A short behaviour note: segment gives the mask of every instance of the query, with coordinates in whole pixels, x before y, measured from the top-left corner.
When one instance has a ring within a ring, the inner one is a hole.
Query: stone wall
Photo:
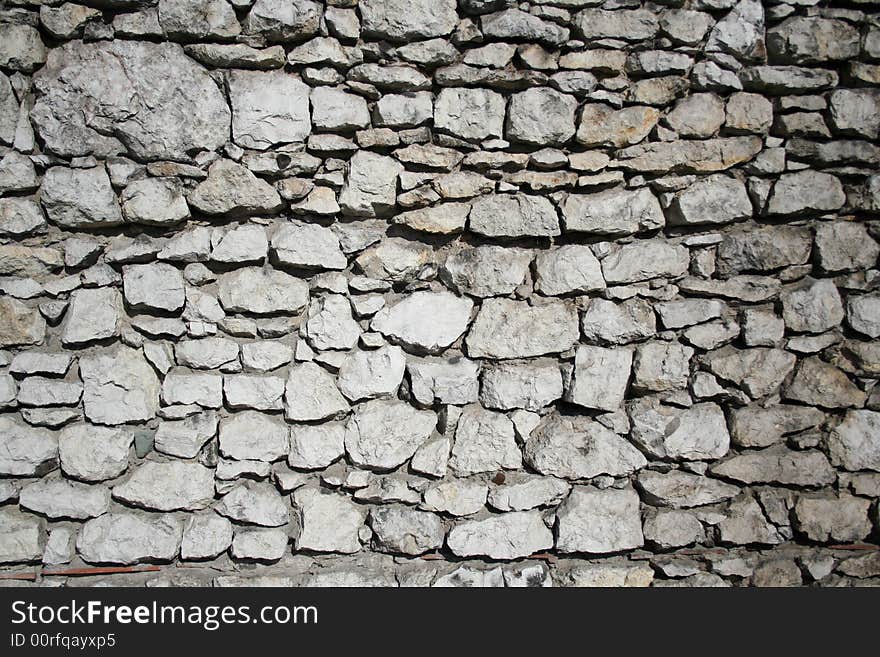
[[[675,0],[641,4],[639,0],[142,0],[8,0],[0,11],[0,580],[17,584],[548,585],[855,585],[880,583],[878,499],[880,492],[880,273],[877,268],[880,233],[880,23],[876,0]],[[119,565],[119,573],[96,575],[99,565]]]

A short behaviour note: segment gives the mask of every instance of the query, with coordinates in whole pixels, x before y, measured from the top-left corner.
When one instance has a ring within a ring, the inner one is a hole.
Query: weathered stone
[[[727,512],[727,516],[718,524],[718,533],[719,539],[723,544],[744,545],[772,545],[782,542],[783,538],[777,529],[767,519],[757,501],[750,495],[744,495],[730,502]]]
[[[322,9],[321,5],[310,0],[256,0],[253,5],[244,23],[245,33],[262,35],[270,41],[285,43],[310,37],[318,32],[322,14]]]
[[[56,468],[58,464],[58,440],[55,435],[45,429],[37,428],[19,422],[9,415],[1,415],[0,420],[0,474],[7,476],[20,476],[25,477],[40,476]]]
[[[193,208],[209,215],[236,217],[258,214],[270,214],[278,211],[282,206],[281,198],[272,186],[258,178],[245,167],[230,160],[219,159],[210,166],[207,179],[200,183],[188,196],[188,201]]]
[[[799,497],[794,508],[794,526],[811,540],[818,542],[855,542],[863,539],[871,532],[872,526],[868,513],[871,501],[846,494],[842,494],[836,497],[826,496],[821,497],[808,495]]]
[[[147,421],[153,418],[159,406],[159,382],[153,370],[139,352],[130,348],[121,346],[113,349],[94,352],[80,358],[80,372],[83,382],[83,404],[86,417],[94,423],[111,425]]]
[[[323,87],[316,87],[311,91],[310,98],[312,109],[312,122],[318,129],[341,131],[350,131],[368,126],[370,122],[370,116],[366,102],[361,96],[348,93],[339,88]]]
[[[532,252],[522,249],[488,245],[472,247],[466,246],[448,256],[441,267],[440,274],[444,281],[460,294],[467,294],[477,297],[503,296],[513,293],[516,288],[524,282],[533,257]]]
[[[766,55],[766,49],[764,39],[764,10],[762,4],[759,0],[740,0],[724,18],[716,23],[709,35],[706,48],[707,52],[716,52],[728,54],[744,61],[762,61]]]
[[[149,225],[171,225],[176,224],[189,217],[189,209],[183,194],[181,185],[174,178],[147,178],[129,183],[125,188],[121,196],[123,216],[127,222]]]
[[[782,174],[773,186],[766,210],[767,214],[799,214],[832,211],[841,208],[846,200],[841,183],[834,175],[810,170],[806,170],[793,173]]]
[[[298,517],[301,530],[299,536],[295,537],[294,543],[297,550],[306,550],[318,552],[338,552],[349,554],[359,551],[361,547],[359,534],[365,520],[366,510],[343,496],[331,492],[304,486],[296,490],[292,497],[295,512]]]
[[[607,284],[631,283],[662,277],[677,277],[685,273],[689,265],[689,253],[685,247],[662,241],[652,241],[648,242],[639,242],[625,245],[602,260],[602,269]]]
[[[309,470],[324,468],[341,458],[345,453],[344,439],[346,434],[344,424],[331,422],[317,425],[294,425],[290,430],[290,446],[287,458],[288,465],[293,468]]]
[[[210,411],[191,415],[181,420],[171,420],[161,422],[155,434],[155,447],[157,451],[173,456],[189,459],[195,457],[206,443],[216,435],[218,422],[216,414]]]
[[[181,47],[170,43],[157,44],[144,41],[117,40],[88,43],[73,41],[50,51],[46,66],[35,76],[34,85],[40,93],[31,115],[38,133],[51,151],[63,156],[89,155],[105,156],[126,148],[141,160],[186,159],[187,152],[196,148],[213,150],[223,145],[228,138],[230,112],[222,93],[203,68],[185,56]]]
[[[771,62],[802,64],[811,64],[847,60],[858,55],[859,48],[859,33],[857,28],[841,20],[812,17],[791,17],[767,32],[767,47]]]
[[[459,556],[486,556],[493,559],[512,559],[527,556],[535,552],[553,547],[553,535],[544,523],[540,513],[536,511],[523,511],[507,513],[481,520],[471,520],[459,522],[451,529],[447,538],[447,543],[451,551]]]
[[[714,93],[698,93],[686,97],[678,101],[672,111],[665,117],[665,121],[680,137],[695,138],[706,138],[714,136],[723,124],[725,119],[724,102]]]
[[[878,429],[880,425],[880,413],[867,410],[852,410],[847,412],[842,422],[833,428],[826,437],[827,450],[832,462],[836,465],[852,471],[865,470],[880,471],[880,433]]]
[[[880,253],[880,245],[872,239],[863,225],[844,221],[820,222],[815,228],[815,244],[819,264],[824,271],[831,272],[850,271],[874,266]]]
[[[222,419],[219,429],[219,450],[223,456],[238,460],[250,460],[275,461],[287,455],[289,450],[288,429],[283,423],[266,414],[247,410]]]
[[[457,426],[449,465],[455,473],[463,476],[502,469],[519,469],[522,464],[522,455],[515,441],[513,425],[503,414],[485,410],[478,406],[468,406],[462,413]]]
[[[659,203],[648,188],[642,188],[634,191],[615,188],[592,194],[570,194],[562,206],[562,210],[566,231],[572,231],[611,236],[622,236],[662,228],[665,224],[665,219]]]
[[[458,22],[454,0],[418,0],[414,2],[405,0],[364,0],[358,5],[362,20],[363,30],[366,34],[397,41],[407,42],[427,38],[447,35],[453,30]]]
[[[290,509],[286,500],[280,496],[273,486],[263,483],[249,483],[237,485],[224,495],[215,507],[215,511],[221,515],[237,522],[268,527],[275,527],[286,525],[290,518]]]
[[[526,463],[542,474],[555,476],[570,480],[588,479],[602,475],[619,476],[627,475],[645,466],[647,462],[643,455],[625,439],[613,433],[599,424],[584,417],[550,414],[534,430],[526,443],[525,456]]]
[[[184,526],[180,551],[181,560],[196,560],[213,559],[226,551],[233,542],[233,526],[226,518],[213,514],[197,514],[188,518]]]
[[[783,317],[787,329],[798,332],[820,333],[840,324],[844,316],[843,305],[834,283],[826,278],[818,280],[807,278],[793,287],[785,289],[781,295]]]
[[[522,358],[560,352],[569,349],[578,339],[577,313],[572,306],[562,301],[533,306],[524,303],[502,299],[486,299],[483,304],[466,339],[469,356],[497,359]],[[541,333],[530,330],[537,325],[544,327]]]
[[[482,370],[480,400],[487,408],[506,410],[520,408],[537,411],[562,397],[563,391],[562,375],[556,362],[539,362],[517,363],[511,362],[488,366]]]
[[[47,170],[43,179],[40,200],[50,221],[64,228],[76,229],[110,227],[122,224],[124,220],[120,206],[104,167],[99,166],[87,169],[72,169],[64,167],[53,167]]]
[[[127,429],[95,426],[84,424],[73,424],[63,429],[58,438],[58,450],[62,471],[69,477],[90,482],[102,481],[115,478],[124,472],[128,466],[129,454],[133,439],[132,433]]]
[[[29,73],[40,67],[46,60],[47,51],[41,39],[38,30],[29,25],[10,22],[0,25],[0,41],[3,45],[0,49],[0,66],[14,70]]]
[[[644,106],[634,106],[616,110],[607,105],[599,103],[588,103],[583,107],[575,140],[586,147],[611,146],[619,148],[636,144],[645,139],[660,119],[660,112],[655,108]]]
[[[126,302],[133,310],[154,310],[170,312],[178,311],[184,306],[185,298],[183,276],[179,270],[171,265],[163,263],[153,263],[142,265],[130,265],[123,268],[123,288]]]
[[[24,514],[12,509],[0,511],[0,555],[0,563],[4,564],[21,563],[37,562],[43,554],[43,529],[41,521],[37,518],[29,514]]]
[[[120,317],[122,309],[122,297],[116,289],[109,287],[78,289],[72,293],[69,307],[62,328],[61,341],[66,347],[82,346],[92,342],[98,342],[118,335]]]
[[[40,206],[30,199],[4,198],[0,200],[0,235],[7,236],[24,236],[36,233],[45,232],[47,225]],[[3,190],[2,172],[0,172],[0,190]]]
[[[719,174],[699,180],[677,195],[670,208],[669,224],[676,225],[723,224],[751,217],[752,207],[745,186],[742,182],[734,178]]]
[[[178,553],[182,539],[183,525],[178,519],[170,515],[143,515],[126,512],[112,512],[90,520],[83,525],[77,537],[76,545],[77,551],[84,561],[92,563],[113,563],[126,565],[144,561],[158,561],[167,562],[173,560]]]
[[[357,406],[346,427],[345,444],[347,453],[354,463],[362,467],[379,470],[390,470],[400,465],[412,457],[418,447],[428,439],[436,426],[437,418],[433,412],[416,410],[402,402],[396,401],[373,400]]]
[[[113,498],[132,505],[157,511],[194,510],[206,508],[214,499],[214,475],[213,471],[196,463],[177,461],[162,462],[148,461],[134,470],[126,481],[113,487]]]
[[[714,504],[736,496],[741,491],[738,487],[718,480],[679,470],[673,470],[667,473],[644,471],[639,473],[636,481],[647,502],[661,506],[677,508],[688,508]]]
[[[557,512],[557,550],[564,553],[580,552],[593,553],[617,552],[643,546],[644,540],[639,512],[639,497],[632,488],[617,490],[612,489],[600,490],[589,487],[575,487]]]
[[[506,135],[510,140],[535,145],[561,145],[568,141],[575,133],[575,111],[578,103],[574,97],[551,89],[541,88],[533,88],[512,96],[508,108],[506,124]]]
[[[490,37],[501,39],[537,41],[553,45],[558,45],[566,41],[570,31],[551,22],[542,20],[538,17],[517,9],[507,9],[481,17],[481,23],[483,34]]]
[[[779,349],[765,348],[737,349],[729,347],[707,354],[703,361],[711,372],[718,377],[739,386],[750,396],[756,399],[772,394],[794,368],[796,360],[795,355]]]
[[[677,460],[713,460],[725,456],[729,450],[730,440],[724,413],[716,403],[698,403],[684,410],[662,405],[650,398],[629,402],[627,410],[632,423],[631,439],[647,453],[657,458],[667,458]]]
[[[655,313],[646,301],[637,298],[618,303],[598,298],[592,300],[582,318],[582,330],[586,338],[607,344],[623,344],[643,339],[654,335],[656,331]]]
[[[306,421],[319,420],[347,413],[349,405],[336,386],[332,376],[315,363],[304,363],[291,368],[285,390],[285,417],[292,421]]]
[[[629,380],[632,366],[633,354],[629,348],[607,348],[595,346],[579,346],[576,353],[574,370],[565,400],[585,407],[612,412],[621,407]]]
[[[645,538],[648,542],[656,545],[662,549],[666,549],[686,546],[700,541],[703,536],[703,528],[698,518],[690,512],[674,510],[660,511],[646,518],[643,529]]]
[[[484,89],[454,88],[443,88],[436,97],[434,109],[434,127],[463,139],[478,140],[502,136],[505,111],[505,102],[503,97],[498,93]]]
[[[768,271],[791,265],[800,265],[808,261],[811,249],[811,241],[809,229],[793,226],[763,226],[727,233],[717,248],[717,269],[720,274],[727,276],[744,272]]]
[[[833,408],[860,407],[867,397],[840,369],[817,358],[813,357],[801,361],[792,380],[783,389],[783,398],[821,407]]]
[[[441,519],[436,514],[415,510],[399,504],[374,508],[370,513],[370,526],[373,531],[375,546],[381,551],[415,556],[442,546],[445,532]]]
[[[32,309],[24,303],[9,297],[1,297],[0,302],[0,346],[4,347],[33,345],[43,343],[46,329],[46,322],[36,309]]]
[[[346,181],[339,195],[338,202],[345,214],[362,217],[386,216],[393,211],[396,200],[398,175],[403,171],[403,166],[392,158],[366,151],[358,151],[350,161]]]
[[[764,483],[777,483],[786,485],[805,486],[825,485],[834,481],[836,476],[827,459],[821,452],[813,450],[796,451],[790,450],[781,445],[759,450],[752,450],[732,457],[709,468],[712,474],[747,484]]]
[[[874,294],[850,296],[847,301],[846,316],[849,326],[860,333],[872,338],[880,337],[880,295]]]
[[[162,401],[166,404],[179,404],[188,405],[193,404],[206,408],[220,408],[223,404],[223,377],[217,374],[201,373],[191,373],[186,370],[176,370],[167,372],[162,384]]]
[[[500,194],[480,197],[471,206],[469,226],[472,232],[491,237],[551,236],[560,234],[559,221],[554,206],[547,198],[521,194]]]
[[[422,405],[431,406],[435,403],[462,405],[477,401],[479,392],[478,373],[480,368],[478,363],[464,358],[453,358],[448,360],[408,360],[406,368],[409,375],[412,395]]]
[[[610,11],[599,9],[587,9],[577,14],[574,20],[574,24],[582,36],[587,40],[604,39],[618,39],[630,41],[640,41],[653,38],[659,28],[659,23],[656,16],[651,12],[643,9]]]
[[[386,346],[377,350],[357,351],[349,355],[340,367],[337,383],[341,392],[351,401],[387,396],[394,396],[402,381],[406,364],[404,353],[398,346]]]
[[[653,142],[649,144],[641,144],[625,148],[617,153],[620,166],[630,171],[662,173],[708,173],[721,171],[750,160],[763,148],[762,140],[757,137],[744,136],[742,137],[726,137],[703,140],[681,140],[673,142]]]
[[[242,312],[260,315],[277,314],[295,314],[308,305],[309,296],[307,283],[283,272],[272,270],[267,272],[259,268],[243,268],[220,276],[218,298],[224,309],[230,312]]]
[[[470,300],[459,298],[448,292],[417,291],[403,298],[400,302],[379,311],[374,317],[371,323],[371,328],[378,331],[407,349],[416,353],[440,353],[454,343],[465,331],[469,322],[473,304]]]

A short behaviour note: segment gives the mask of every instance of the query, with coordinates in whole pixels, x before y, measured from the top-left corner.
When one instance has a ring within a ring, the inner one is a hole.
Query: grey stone
[[[522,464],[522,455],[515,441],[513,425],[503,414],[483,409],[478,406],[467,406],[462,413],[457,426],[449,465],[455,473],[463,476],[502,469],[519,469]]]
[[[337,384],[341,392],[351,401],[395,395],[402,381],[406,365],[406,360],[403,350],[395,346],[386,346],[376,350],[352,352],[345,360],[339,370]]]
[[[473,304],[470,300],[459,298],[448,292],[417,291],[407,296],[397,303],[382,309],[374,316],[370,327],[415,353],[437,354],[441,352],[453,344],[466,330],[469,322]]]
[[[766,55],[766,48],[764,38],[765,17],[762,3],[758,0],[741,0],[711,29],[705,51],[728,54],[743,61],[762,61]]]
[[[729,499],[739,494],[740,489],[736,486],[711,478],[679,470],[674,470],[664,473],[645,470],[639,473],[636,481],[647,502],[660,506],[678,508],[689,508],[713,504]]]
[[[813,17],[791,17],[767,31],[767,47],[771,60],[782,63],[811,64],[845,60],[855,57],[859,50],[859,33],[857,28],[842,20]]]
[[[733,409],[729,417],[732,440],[737,445],[745,447],[765,447],[784,441],[786,436],[815,427],[824,420],[825,416],[819,409],[786,404],[765,407],[754,405]]]
[[[772,215],[781,214],[799,214],[832,211],[841,208],[846,200],[840,181],[831,174],[809,170],[792,173],[782,174],[774,184],[767,206],[767,213]]]
[[[402,505],[391,505],[373,508],[370,513],[370,526],[373,531],[375,547],[381,551],[410,555],[419,555],[442,546],[445,532],[441,519],[433,513],[411,509]]]
[[[689,361],[694,352],[693,349],[676,342],[666,343],[654,341],[640,345],[636,350],[633,362],[633,374],[632,385],[635,390],[661,392],[684,388],[687,384],[688,377],[690,372]]]
[[[523,473],[514,475],[506,476],[504,483],[490,488],[488,499],[489,504],[494,508],[500,511],[522,511],[544,506],[555,506],[567,496],[570,490],[570,485],[566,482],[556,478]]]
[[[262,269],[249,267],[223,274],[219,278],[218,298],[224,309],[229,312],[241,312],[262,315],[281,313],[286,314],[295,314],[308,305],[309,296],[307,283],[283,272],[272,270],[268,272]]]
[[[288,428],[285,424],[270,415],[250,410],[246,410],[222,419],[219,426],[219,449],[221,454],[228,458],[239,460],[258,460],[272,462],[286,456],[289,450]]]
[[[681,137],[692,138],[706,138],[714,136],[725,121],[725,111],[723,101],[715,93],[696,93],[679,100],[673,109],[665,118],[665,123]]]
[[[631,438],[644,451],[654,457],[678,460],[713,460],[725,456],[729,450],[730,438],[723,410],[715,403],[699,403],[683,410],[659,404],[650,397],[628,403],[627,410],[632,423]]]
[[[218,238],[212,239],[211,260],[223,263],[259,263],[265,259],[268,249],[268,241],[264,230],[261,226],[247,225],[241,225],[231,229]]]
[[[234,521],[247,524],[269,527],[275,527],[286,525],[290,518],[290,508],[288,503],[276,490],[273,486],[265,483],[246,483],[237,485],[224,495],[214,508],[216,512]]]
[[[826,439],[827,450],[832,462],[837,466],[853,471],[864,470],[880,471],[880,433],[878,429],[880,425],[880,413],[867,410],[849,410],[841,422],[828,433]]]
[[[226,518],[213,514],[196,514],[189,517],[184,525],[180,550],[180,557],[184,560],[199,560],[212,559],[224,553],[230,546],[233,540],[233,526]]]
[[[94,423],[111,425],[152,420],[158,408],[160,384],[154,372],[140,352],[120,345],[114,349],[93,352],[80,358],[80,372],[83,382],[83,404],[86,417]]]
[[[750,160],[761,151],[763,144],[761,138],[750,136],[740,136],[698,140],[680,140],[672,142],[655,142],[630,146],[617,152],[619,166],[630,171],[664,173],[710,173],[726,170],[736,165]]]
[[[214,500],[214,474],[212,470],[197,463],[177,461],[162,462],[148,461],[132,471],[130,477],[124,482],[113,487],[113,497],[128,504],[148,509],[162,511],[203,509]]]
[[[128,467],[129,453],[133,440],[132,432],[126,429],[95,426],[79,423],[65,427],[58,436],[57,446],[62,470],[67,476],[84,481],[94,482],[112,479],[123,473]]]
[[[746,545],[758,544],[763,545],[772,545],[782,542],[783,538],[775,526],[768,521],[757,501],[749,495],[743,495],[730,503],[726,517],[718,525],[718,534],[721,544]]]
[[[0,49],[0,65],[13,70],[28,73],[33,71],[46,61],[47,50],[41,39],[39,32],[33,26],[12,22],[0,25],[0,34],[3,45]]]
[[[165,263],[153,263],[141,265],[129,265],[123,268],[123,288],[126,301],[133,310],[153,310],[171,312],[179,311],[185,303],[184,283],[182,273],[175,267]]]
[[[844,221],[820,222],[815,228],[815,245],[819,264],[824,271],[831,272],[848,271],[873,267],[880,252],[880,245],[872,239],[863,225]]]
[[[629,190],[616,188],[590,194],[569,194],[562,206],[562,213],[567,231],[581,232],[599,235],[623,236],[662,228],[665,224],[665,219],[659,203],[649,189]]]
[[[473,203],[469,217],[469,226],[472,232],[490,237],[552,236],[560,234],[558,217],[554,206],[547,198],[521,194],[499,194],[480,197]]]
[[[523,511],[506,513],[480,520],[468,520],[459,522],[451,529],[447,538],[447,543],[451,551],[458,556],[486,556],[492,559],[513,559],[526,556],[553,547],[553,535],[544,523],[540,513],[536,511]]]
[[[632,283],[662,277],[679,277],[687,271],[689,264],[689,253],[685,247],[662,241],[650,241],[628,244],[607,256],[602,262],[603,274],[607,284]]]
[[[416,0],[412,2],[404,0],[364,0],[358,4],[361,15],[364,33],[396,41],[408,42],[433,37],[444,36],[452,32],[458,22],[455,0]]]
[[[357,552],[361,549],[359,535],[366,516],[366,510],[343,496],[331,492],[304,486],[296,490],[291,496],[301,529],[299,536],[294,539],[295,549],[319,552],[338,552],[346,554]]]
[[[868,514],[871,501],[847,494],[841,494],[837,496],[820,496],[805,495],[798,498],[794,508],[794,526],[812,541],[846,543],[860,541],[866,538],[873,528]]]
[[[585,338],[605,344],[623,344],[643,339],[654,335],[656,331],[656,323],[655,314],[648,302],[637,298],[631,299],[618,304],[612,301],[597,298],[592,300],[583,315],[581,325]]]
[[[880,337],[880,295],[875,293],[855,296],[850,296],[847,301],[846,316],[849,326],[860,333],[872,338]]]
[[[539,473],[572,480],[589,479],[602,475],[621,476],[630,474],[645,466],[647,462],[643,455],[625,439],[585,417],[560,415],[555,413],[545,417],[533,431],[525,446],[525,461]]]
[[[591,487],[575,487],[557,512],[557,550],[564,553],[578,552],[599,553],[617,552],[640,547],[644,544],[639,508],[639,497],[632,488],[599,490]]]
[[[370,124],[370,116],[366,101],[360,96],[353,94],[347,93],[340,88],[326,87],[315,87],[310,94],[310,99],[312,110],[312,123],[321,130],[348,131],[366,127]]]
[[[40,206],[30,199],[4,198],[0,200],[0,235],[20,237],[36,233],[45,232],[47,225]],[[0,189],[2,189],[2,182],[0,182]]]
[[[717,249],[717,268],[719,273],[727,276],[744,272],[768,271],[791,265],[798,265],[806,263],[811,253],[811,242],[809,230],[795,226],[764,226],[757,228],[727,233]]]
[[[538,17],[517,9],[507,9],[481,17],[482,31],[484,35],[499,39],[537,41],[553,45],[558,45],[566,41],[569,36],[569,31],[551,22],[542,20]]]
[[[219,159],[210,166],[207,179],[201,182],[187,197],[188,202],[194,209],[209,215],[236,217],[258,214],[271,214],[277,212],[282,206],[281,198],[272,186],[257,177],[245,167],[228,159]]]
[[[242,409],[252,409],[264,411],[281,410],[283,406],[283,397],[285,389],[285,381],[282,377],[268,376],[260,376],[244,374],[226,375],[223,381],[223,392],[227,407],[235,410]]]
[[[557,362],[531,362],[518,363],[514,362],[494,364],[486,367],[482,370],[480,400],[485,407],[493,409],[506,410],[521,408],[533,411],[540,410],[562,397],[563,391],[562,376]]]
[[[120,206],[104,167],[99,166],[88,169],[72,169],[64,167],[51,167],[46,171],[41,188],[41,203],[50,221],[64,228],[73,229],[94,228],[118,226],[124,222]]]
[[[781,445],[759,450],[752,450],[732,457],[709,468],[712,474],[747,484],[762,483],[778,483],[786,485],[805,486],[825,485],[834,481],[836,476],[827,459],[821,452],[814,450],[794,451]]]
[[[311,470],[325,468],[342,457],[345,453],[345,426],[337,421],[314,425],[294,425],[290,430],[290,445],[287,462],[290,467],[298,469]]]
[[[446,360],[408,360],[406,370],[409,375],[411,392],[417,402],[426,406],[431,406],[435,403],[462,405],[477,402],[479,391],[478,373],[480,368],[478,363],[464,358],[453,358]]]
[[[358,151],[352,158],[349,164],[348,173],[338,199],[339,204],[345,214],[361,217],[387,216],[393,211],[396,201],[398,176],[403,170],[403,166],[392,158],[367,151]]]
[[[625,9],[614,11],[609,11],[601,9],[586,9],[575,15],[574,24],[581,35],[587,40],[604,39],[619,39],[629,41],[640,41],[653,38],[659,29],[659,22],[654,13],[644,9]]]
[[[752,215],[752,207],[744,184],[735,178],[718,174],[700,180],[677,195],[670,208],[669,224],[676,225],[723,224],[747,218]]]
[[[111,287],[76,289],[72,294],[70,302],[62,328],[61,339],[62,344],[69,347],[80,346],[118,336],[120,317],[122,310],[122,298],[118,291]]]
[[[309,310],[309,318],[306,324],[306,334],[312,347],[321,350],[335,349],[340,350],[346,350],[352,348],[356,343],[361,333],[360,327],[353,318],[349,300],[344,296],[336,294],[331,294],[321,298],[313,300]]]
[[[633,354],[631,350],[626,348],[608,348],[596,346],[579,346],[576,351],[574,369],[565,400],[584,407],[612,412],[620,407],[624,399],[632,368]]]
[[[568,141],[575,134],[575,111],[577,107],[577,100],[572,96],[548,88],[534,88],[512,95],[508,109],[506,124],[506,137],[513,141],[537,145],[561,145]]]
[[[18,421],[12,416],[3,414],[0,418],[0,473],[6,476],[20,476],[25,477],[40,476],[56,468],[58,464],[58,440],[56,436],[45,429],[32,427]]]
[[[462,139],[479,140],[502,136],[505,111],[505,102],[503,96],[495,92],[484,89],[456,88],[443,88],[436,98],[434,108],[434,126],[439,130],[447,132]]]
[[[181,521],[170,515],[143,515],[126,512],[112,512],[90,520],[83,525],[78,534],[76,544],[77,551],[84,561],[91,563],[112,563],[126,565],[144,561],[158,561],[167,562],[173,560],[178,553],[182,538],[183,527]]]
[[[228,138],[230,111],[220,90],[201,66],[186,57],[179,45],[168,43],[157,44],[144,41],[117,40],[88,43],[73,41],[50,51],[46,66],[35,76],[34,85],[40,93],[31,115],[37,131],[51,151],[63,156],[108,155],[125,148],[138,158],[146,160],[185,159],[187,151],[196,148],[213,150],[223,145]],[[89,111],[90,106],[100,108],[97,112]]]
[[[284,398],[286,419],[293,421],[314,421],[344,415],[349,411],[349,405],[336,386],[333,377],[325,370],[315,363],[304,363],[291,367],[287,381]]]
[[[732,346],[707,354],[703,361],[708,369],[719,378],[739,386],[750,396],[757,399],[772,394],[795,367],[796,359],[795,355],[780,349],[766,348],[736,349]]]
[[[322,9],[321,5],[310,0],[256,0],[253,5],[244,23],[245,33],[262,35],[271,42],[278,42],[285,43],[310,37],[318,32],[322,14]]]
[[[184,458],[194,458],[206,443],[216,435],[218,422],[217,415],[210,411],[191,415],[181,420],[170,420],[161,422],[155,434],[155,447],[157,451],[173,456]]]
[[[444,281],[460,294],[467,294],[478,297],[504,296],[512,293],[525,281],[533,256],[532,252],[524,249],[503,247],[492,245],[481,245],[474,247],[466,246],[450,254],[442,264],[440,274]]]
[[[346,451],[353,462],[362,467],[379,470],[391,470],[402,464],[412,457],[418,447],[428,439],[436,426],[437,418],[433,412],[417,410],[400,401],[373,400],[357,406],[346,427],[345,440]]]
[[[223,378],[220,374],[206,373],[192,373],[187,370],[175,370],[167,373],[162,383],[162,401],[166,404],[179,404],[188,405],[193,404],[206,408],[220,408],[223,404]]]
[[[132,223],[163,226],[176,224],[188,218],[190,214],[181,185],[173,178],[147,178],[130,182],[121,193],[122,213],[127,222]]]
[[[663,549],[675,548],[686,546],[700,541],[703,536],[703,527],[698,518],[690,512],[675,510],[662,510],[646,518],[643,528],[645,540]]]
[[[502,299],[485,299],[466,339],[466,344],[469,356],[496,359],[523,358],[561,352],[571,348],[578,338],[577,312],[570,304],[558,301],[540,305],[530,306],[526,303]],[[531,329],[535,326],[542,326],[543,330],[538,334]]]

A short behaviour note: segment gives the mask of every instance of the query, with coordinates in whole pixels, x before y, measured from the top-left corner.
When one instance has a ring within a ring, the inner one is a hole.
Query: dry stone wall
[[[880,583],[877,500],[880,493],[880,245],[880,18],[875,0],[668,0],[359,0],[7,0],[0,11],[0,573],[6,584],[555,585],[859,585]]]

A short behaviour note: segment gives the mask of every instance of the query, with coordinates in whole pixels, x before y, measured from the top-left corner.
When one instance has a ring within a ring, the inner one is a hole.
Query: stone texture
[[[473,304],[469,300],[457,298],[449,292],[438,292],[420,291],[405,297],[397,303],[381,310],[375,315],[371,323],[371,327],[410,351],[417,353],[439,353],[456,341],[465,331],[469,322]]]
[[[483,555],[493,559],[511,559],[527,556],[536,552],[553,546],[553,535],[543,522],[540,513],[533,511],[507,513],[482,520],[469,520],[458,523],[450,530],[447,540],[450,550],[457,555],[462,557]]]
[[[90,520],[83,525],[77,537],[76,544],[77,551],[84,561],[91,563],[131,564],[146,560],[167,562],[173,560],[179,551],[182,538],[183,527],[180,521],[169,515],[147,516],[126,512],[112,512]]]
[[[466,345],[470,356],[496,359],[523,358],[561,352],[570,348],[577,340],[578,335],[577,314],[573,307],[563,302],[556,302],[533,306],[520,302],[501,299],[487,299],[483,303],[466,338]],[[538,324],[545,329],[540,333],[533,333],[530,328]]]
[[[589,487],[575,487],[557,513],[557,549],[564,553],[580,552],[597,554],[622,551],[639,547],[645,544],[639,514],[639,497],[633,489],[601,490]]]

